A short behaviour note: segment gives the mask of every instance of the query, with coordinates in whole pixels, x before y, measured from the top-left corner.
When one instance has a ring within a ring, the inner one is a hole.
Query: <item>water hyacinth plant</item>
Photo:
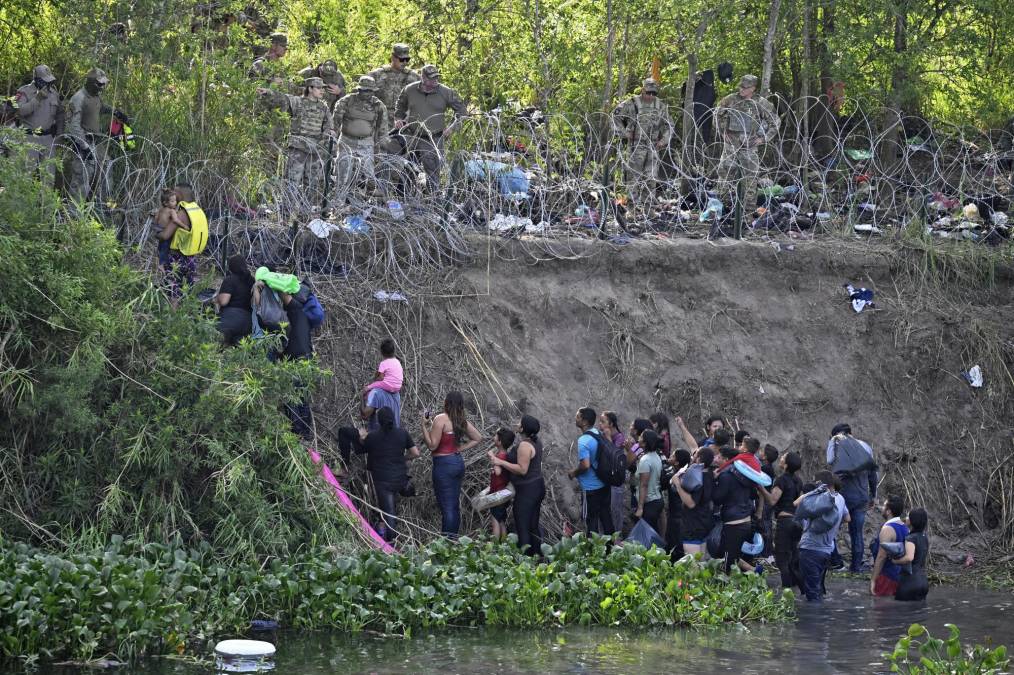
[[[513,544],[462,539],[456,543],[439,540],[424,548],[391,556],[377,551],[338,557],[326,550],[307,551],[290,559],[225,565],[207,548],[186,549],[114,539],[107,548],[75,554],[55,555],[21,544],[3,543],[0,555],[0,645],[4,658],[72,658],[85,660],[109,653],[126,660],[153,654],[198,652],[212,638],[244,633],[253,619],[273,619],[285,627],[358,631],[367,629],[410,636],[416,630],[457,625],[547,626],[556,625],[659,625],[705,626],[733,622],[786,620],[793,615],[793,595],[774,592],[757,575],[723,574],[720,562],[701,563],[689,557],[674,564],[664,552],[635,545],[608,547],[606,538],[577,536],[544,548],[542,561],[521,555]]]

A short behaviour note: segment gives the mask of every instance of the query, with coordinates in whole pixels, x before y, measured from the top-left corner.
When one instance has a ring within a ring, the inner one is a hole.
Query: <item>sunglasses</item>
[[[408,63],[411,61],[410,57],[399,57],[399,61],[403,63]]]

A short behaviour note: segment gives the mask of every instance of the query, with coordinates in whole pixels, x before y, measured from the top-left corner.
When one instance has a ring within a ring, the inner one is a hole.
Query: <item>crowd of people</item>
[[[660,412],[633,420],[624,430],[616,413],[584,407],[575,413],[577,463],[564,474],[579,483],[585,532],[665,547],[675,561],[688,554],[723,559],[725,570],[759,574],[774,566],[784,588],[798,588],[808,601],[820,602],[826,594],[825,579],[829,571],[845,569],[837,540],[847,529],[852,574],[870,574],[870,593],[902,600],[922,600],[927,596],[928,516],[924,508],[907,509],[900,495],[877,502],[878,471],[870,445],[854,437],[848,424],[836,425],[827,444],[827,467],[804,481],[801,456],[796,452],[782,452],[741,429],[731,430],[720,415],[706,420],[703,436],[697,439],[679,416],[672,429],[668,416]],[[447,393],[442,413],[424,413],[418,435],[431,454],[433,491],[441,517],[441,534],[453,538],[460,535],[462,484],[465,471],[464,452],[489,441],[490,482],[478,507],[487,512],[490,534],[497,539],[515,532],[520,549],[532,556],[540,556],[543,537],[540,516],[548,479],[539,419],[523,414],[514,428],[500,427],[486,440],[468,418],[461,392]],[[378,531],[390,542],[399,536],[397,500],[416,493],[409,477],[408,462],[422,455],[408,431],[400,428],[400,399],[396,398],[404,375],[391,340],[385,340],[375,382],[363,390],[362,418],[368,423],[363,431],[345,427],[338,436],[347,460],[350,448],[367,455],[367,468],[377,495]],[[867,547],[864,529],[867,512],[878,507],[886,522]],[[867,549],[873,558],[872,569],[866,562]]]

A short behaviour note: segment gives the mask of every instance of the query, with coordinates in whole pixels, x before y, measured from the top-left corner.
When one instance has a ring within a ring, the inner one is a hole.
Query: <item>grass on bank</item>
[[[545,560],[538,562],[520,554],[512,541],[504,544],[463,538],[455,544],[440,539],[424,548],[393,556],[374,551],[339,558],[323,548],[270,562],[223,564],[209,547],[186,549],[114,539],[107,548],[73,554],[53,554],[22,544],[0,543],[0,656],[30,660],[68,658],[87,660],[109,653],[125,661],[146,655],[200,653],[209,639],[244,633],[252,619],[272,618],[285,627],[358,631],[367,629],[409,636],[416,629],[486,625],[535,627],[556,625],[709,626],[739,622],[788,620],[794,613],[793,595],[772,590],[756,575],[724,575],[719,562],[671,561],[666,553],[629,544],[607,550],[606,538],[577,536],[543,548]]]

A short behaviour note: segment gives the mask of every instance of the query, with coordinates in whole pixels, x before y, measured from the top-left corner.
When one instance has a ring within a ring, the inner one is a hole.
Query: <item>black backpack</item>
[[[592,465],[595,474],[602,482],[609,486],[620,486],[624,484],[626,477],[627,462],[625,452],[617,447],[601,434],[595,434],[587,431],[583,433],[595,439],[597,443],[597,451],[596,460]]]

